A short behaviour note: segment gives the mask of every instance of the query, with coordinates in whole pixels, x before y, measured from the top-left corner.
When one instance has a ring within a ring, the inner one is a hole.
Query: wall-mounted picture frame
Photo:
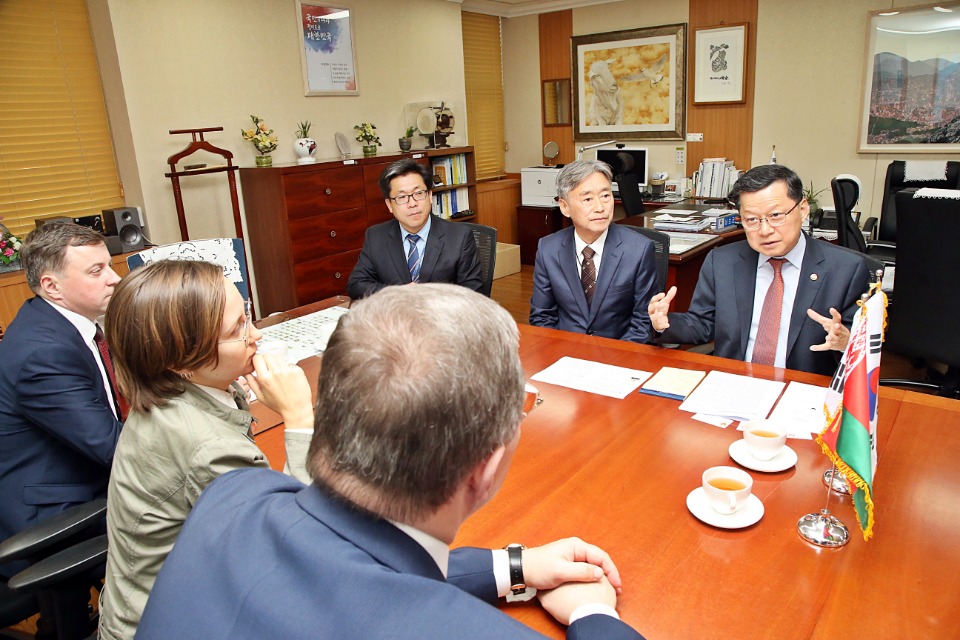
[[[868,28],[858,150],[865,153],[957,153],[960,149],[960,51],[960,2],[949,2],[936,5],[872,12],[868,14]]]
[[[571,51],[574,109],[574,141],[615,140],[683,140],[685,131],[686,69],[686,23],[578,36],[571,38]]]
[[[698,105],[742,103],[746,102],[746,73],[748,30],[748,23],[733,24],[694,28],[693,78],[691,82],[694,94],[693,104]]]
[[[310,4],[296,0],[300,39],[300,50],[305,96],[359,95],[359,91],[351,9],[328,5]]]

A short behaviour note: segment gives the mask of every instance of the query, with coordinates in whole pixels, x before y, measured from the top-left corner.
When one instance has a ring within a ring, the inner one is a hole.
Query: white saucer
[[[786,446],[775,456],[769,460],[759,460],[751,454],[747,445],[743,439],[738,439],[730,445],[728,451],[730,456],[739,464],[751,470],[770,473],[783,471],[791,468],[798,462],[798,456],[790,447]]]
[[[764,507],[761,501],[754,494],[750,495],[745,506],[735,513],[728,515],[721,514],[713,509],[702,487],[698,487],[687,496],[686,506],[693,515],[704,523],[720,528],[729,529],[737,529],[751,526],[760,520],[764,513]]]

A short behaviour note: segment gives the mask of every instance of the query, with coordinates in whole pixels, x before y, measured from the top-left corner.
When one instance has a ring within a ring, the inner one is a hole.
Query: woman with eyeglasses
[[[218,265],[191,261],[160,261],[132,272],[116,286],[105,317],[106,334],[120,391],[131,407],[116,448],[108,491],[108,553],[105,586],[101,596],[100,638],[117,639],[133,638],[152,585],[186,518],[205,487],[217,477],[233,469],[270,465],[252,438],[252,418],[243,391],[236,382],[242,375],[262,402],[279,413],[288,428],[312,428],[311,390],[302,370],[273,356],[256,354],[260,332],[251,324],[249,306]]]

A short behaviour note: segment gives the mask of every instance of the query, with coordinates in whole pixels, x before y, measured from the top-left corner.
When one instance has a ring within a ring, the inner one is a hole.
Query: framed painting
[[[686,23],[572,37],[571,50],[574,108],[574,141],[613,140],[682,140],[685,132],[685,87]]]
[[[957,153],[960,149],[960,20],[960,2],[947,2],[939,5],[871,12],[869,16],[858,151],[873,153]]]
[[[326,5],[308,4],[297,0],[301,60],[305,92],[305,96],[342,95],[359,95],[355,50],[350,9]]]
[[[747,32],[748,22],[710,27],[694,28],[693,76],[694,104],[744,103],[746,99],[745,90]]]

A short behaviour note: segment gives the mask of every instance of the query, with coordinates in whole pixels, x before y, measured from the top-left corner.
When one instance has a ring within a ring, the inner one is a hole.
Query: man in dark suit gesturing
[[[23,304],[0,345],[0,540],[72,506],[104,495],[122,418],[110,378],[112,363],[104,363],[105,344],[96,321],[105,311],[119,276],[111,269],[111,257],[99,232],[70,223],[48,223],[27,236],[20,252],[28,284],[36,296]],[[22,564],[0,566],[0,574],[11,575]]]
[[[642,343],[653,339],[646,305],[658,287],[654,244],[642,235],[612,223],[614,206],[611,167],[599,161],[576,161],[567,165],[557,176],[557,188],[561,212],[572,220],[574,225],[541,239],[536,256],[534,275],[534,290],[531,299],[530,324]]]
[[[365,297],[388,285],[433,282],[458,284],[479,292],[482,286],[481,272],[477,256],[476,244],[471,229],[432,215],[432,177],[428,168],[410,159],[404,159],[393,163],[384,170],[378,182],[387,206],[396,220],[378,224],[367,229],[362,250],[347,284],[348,295],[355,299]]]
[[[833,375],[839,360],[830,350],[843,351],[849,339],[849,328],[860,296],[867,291],[869,279],[867,263],[858,255],[802,233],[802,226],[809,214],[809,205],[802,195],[802,182],[795,172],[784,166],[771,164],[751,168],[735,184],[729,197],[738,206],[747,239],[712,250],[704,261],[688,313],[667,313],[677,288],[655,295],[649,303],[650,317],[663,342],[701,344],[714,339],[717,356],[828,375]]]
[[[501,596],[538,597],[544,608],[568,628],[568,638],[641,639],[636,632],[617,618],[615,607],[621,577],[607,552],[574,537],[527,549],[518,544],[495,550],[472,548],[448,549],[462,523],[499,491],[517,448],[525,396],[517,327],[508,313],[494,301],[455,285],[431,284],[414,287],[391,287],[355,304],[333,333],[323,357],[307,468],[314,482],[310,487],[268,469],[229,472],[208,486],[191,513],[153,588],[137,633],[138,640],[185,637],[247,639],[274,638],[388,638],[395,640],[430,638],[543,638],[493,606]]]

